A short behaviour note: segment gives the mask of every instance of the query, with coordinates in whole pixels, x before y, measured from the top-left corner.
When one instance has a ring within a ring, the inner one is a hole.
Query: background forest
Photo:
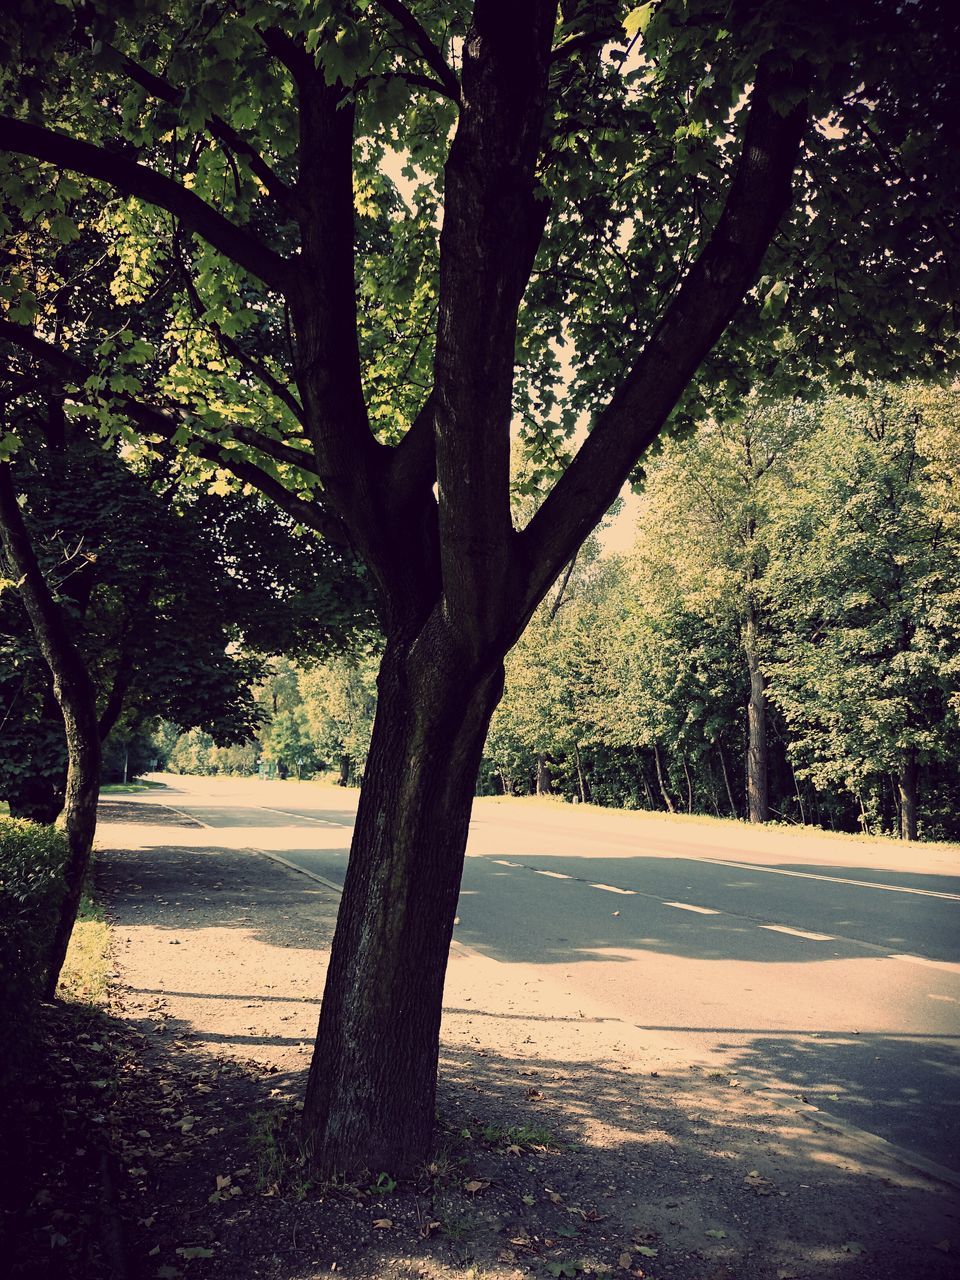
[[[571,800],[625,807],[814,824],[834,829],[940,839],[960,836],[960,443],[957,391],[906,383],[855,387],[856,394],[788,403],[752,396],[738,417],[704,423],[690,439],[669,443],[646,467],[634,542],[627,555],[606,554],[594,538],[569,568],[507,660],[507,690],[490,729],[479,783],[484,794],[553,793]],[[343,784],[361,779],[376,700],[376,643],[368,641],[322,661],[304,662],[292,651],[275,658],[256,693],[261,727],[245,743],[220,746],[208,730],[164,725],[148,751],[182,772],[250,774],[259,768],[297,778],[332,769]]]

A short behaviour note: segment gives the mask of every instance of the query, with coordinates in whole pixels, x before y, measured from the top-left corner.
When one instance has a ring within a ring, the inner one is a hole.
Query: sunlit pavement
[[[475,807],[455,937],[458,942],[504,965],[533,966],[583,1004],[584,1016],[613,1016],[656,1037],[680,1063],[698,1062],[741,1082],[798,1093],[826,1111],[954,1169],[960,1165],[960,849],[829,840],[713,823],[689,823],[526,802],[479,801]],[[169,804],[217,831],[217,844],[262,849],[333,884],[342,884],[358,794],[351,790],[251,779],[166,778],[170,788],[131,799]],[[180,829],[177,840],[197,840],[201,832]]]

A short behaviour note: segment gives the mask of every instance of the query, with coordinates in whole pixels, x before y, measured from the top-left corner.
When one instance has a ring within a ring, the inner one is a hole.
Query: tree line
[[[960,395],[956,389],[909,384],[862,384],[857,395],[784,402],[752,396],[740,415],[703,424],[691,438],[669,443],[647,466],[633,545],[626,555],[603,555],[595,538],[578,554],[507,659],[505,693],[491,723],[478,781],[479,794],[553,794],[586,803],[812,825],[913,839],[955,839],[960,833],[960,451],[956,445]],[[361,782],[376,706],[375,657],[370,649],[309,665],[291,655],[277,663],[256,694],[263,724],[245,747],[220,747],[200,729],[163,743],[168,766],[189,773],[253,773],[261,763],[279,776],[308,777],[325,770],[342,784]]]

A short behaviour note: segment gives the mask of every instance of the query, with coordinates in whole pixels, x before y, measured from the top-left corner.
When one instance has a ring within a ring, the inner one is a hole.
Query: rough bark
[[[552,780],[550,762],[544,754],[538,754],[536,762],[536,779],[535,786],[537,795],[552,795]]]
[[[379,677],[379,702],[323,1001],[318,1037],[309,1076],[303,1120],[304,1139],[317,1173],[327,1175],[363,1164],[372,1171],[407,1172],[426,1158],[432,1138],[442,992],[477,773],[490,717],[502,691],[502,665],[491,673],[447,675],[441,699],[422,696],[431,672],[400,643],[388,645]],[[435,653],[449,672],[456,666]]]
[[[915,841],[918,837],[918,817],[917,812],[919,770],[915,752],[907,752],[903,760],[898,780],[898,788],[900,804],[900,836],[902,840]]]
[[[95,834],[101,755],[95,691],[83,660],[71,636],[66,618],[52,595],[38,563],[18,504],[10,464],[0,464],[0,540],[15,579],[41,653],[50,670],[54,693],[63,716],[68,756],[68,766],[63,816],[69,854],[64,871],[65,893],[49,956],[44,989],[45,998],[53,999],[78,909]]]
[[[769,820],[767,709],[765,678],[760,667],[759,658],[756,611],[751,603],[748,609],[743,632],[743,646],[750,679],[750,690],[747,713],[748,733],[746,764],[746,787],[748,818],[751,823],[763,823]]]

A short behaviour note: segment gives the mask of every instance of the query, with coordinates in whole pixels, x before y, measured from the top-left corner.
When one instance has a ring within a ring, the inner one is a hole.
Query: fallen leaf
[[[618,1264],[621,1269],[629,1269],[632,1262],[632,1254],[628,1252],[622,1252],[618,1258]]]
[[[230,1188],[232,1180],[230,1175],[222,1176],[217,1174],[216,1179],[216,1187],[217,1191],[221,1191],[228,1187]]]
[[[725,1239],[727,1235],[726,1231],[721,1229],[709,1229],[705,1231],[705,1236],[716,1239]]]
[[[486,1180],[473,1179],[463,1182],[463,1189],[470,1194],[474,1194],[480,1191],[484,1190],[490,1186],[490,1182]]]
[[[865,1246],[857,1241],[850,1241],[841,1245],[841,1251],[855,1255],[860,1255],[866,1252]]]
[[[949,1239],[945,1238],[933,1244],[933,1247],[944,1253],[948,1253],[951,1252],[951,1244]]]
[[[529,1194],[526,1194],[521,1197],[523,1204],[530,1206],[534,1205],[535,1201],[535,1197]]]
[[[388,1218],[381,1218],[373,1221],[373,1226],[378,1229],[389,1229],[393,1227],[393,1221]]]
[[[208,1248],[198,1246],[194,1247],[178,1247],[175,1251],[177,1255],[182,1257],[186,1260],[190,1260],[200,1258],[208,1258],[214,1256],[214,1251]]]
[[[658,1256],[658,1250],[644,1245],[638,1245],[636,1251],[642,1256],[648,1258],[654,1258]]]

